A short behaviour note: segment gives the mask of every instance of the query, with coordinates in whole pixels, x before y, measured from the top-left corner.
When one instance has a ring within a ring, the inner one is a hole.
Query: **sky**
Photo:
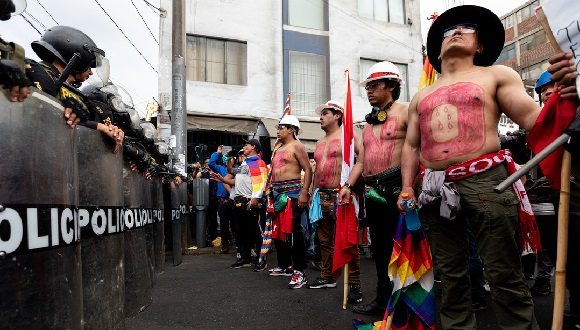
[[[5,40],[18,43],[25,48],[26,56],[33,59],[39,59],[29,46],[31,42],[39,39],[44,30],[56,25],[66,25],[74,27],[84,32],[94,40],[98,47],[104,50],[111,66],[111,81],[127,90],[132,97],[137,111],[144,117],[146,110],[146,104],[158,98],[158,80],[157,76],[159,51],[158,41],[160,19],[171,19],[170,17],[160,18],[159,11],[149,6],[146,2],[159,9],[160,4],[158,0],[27,0],[27,8],[23,15],[13,17],[8,21],[0,21],[0,36]],[[459,0],[420,0],[422,33],[425,38],[430,22],[426,18],[434,12],[442,13],[445,9],[456,4],[475,4],[482,5],[481,1]],[[525,0],[487,0],[484,5],[499,16],[526,2]],[[25,17],[35,28],[24,20]]]

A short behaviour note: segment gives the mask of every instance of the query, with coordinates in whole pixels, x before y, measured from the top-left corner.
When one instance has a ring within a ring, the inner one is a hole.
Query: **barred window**
[[[329,97],[328,94],[328,84],[327,61],[326,56],[301,52],[289,51],[289,70],[290,86],[292,114],[307,116],[316,116],[314,110],[318,105],[327,101]]]

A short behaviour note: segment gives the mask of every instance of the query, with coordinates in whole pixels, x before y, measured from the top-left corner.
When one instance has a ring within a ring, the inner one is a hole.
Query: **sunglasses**
[[[475,24],[469,24],[461,23],[463,24],[458,24],[449,28],[445,29],[443,33],[443,37],[444,39],[448,37],[452,36],[456,33],[454,32],[458,30],[463,34],[473,34],[477,32],[478,28],[479,27]]]
[[[289,127],[285,125],[277,125],[276,128],[278,130],[282,130],[286,128],[287,129],[289,129]]]

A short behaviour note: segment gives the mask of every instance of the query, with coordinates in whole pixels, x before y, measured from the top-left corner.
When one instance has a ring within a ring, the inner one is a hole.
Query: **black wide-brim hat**
[[[477,35],[478,41],[483,47],[483,52],[475,55],[474,64],[478,66],[490,66],[496,61],[502,50],[505,40],[505,33],[504,28],[498,16],[488,9],[474,5],[464,5],[451,8],[440,15],[433,23],[428,33],[427,42],[427,53],[430,62],[437,72],[441,73],[441,60],[439,59],[443,38],[443,33],[446,29],[459,24],[465,23],[476,24],[478,27]]]

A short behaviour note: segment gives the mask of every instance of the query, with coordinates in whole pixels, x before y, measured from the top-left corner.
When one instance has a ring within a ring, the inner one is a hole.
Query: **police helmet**
[[[51,62],[56,58],[61,62],[66,65],[75,53],[78,53],[81,57],[80,61],[72,71],[83,72],[91,67],[94,68],[97,66],[97,56],[101,57],[105,57],[105,52],[97,47],[93,40],[80,30],[66,26],[56,26],[47,30],[40,40],[32,42],[31,46],[34,52],[44,61]]]
[[[549,72],[546,70],[541,74],[535,84],[535,90],[538,95],[542,93],[541,92],[542,87],[551,83],[552,83],[551,76],[550,72]]]

